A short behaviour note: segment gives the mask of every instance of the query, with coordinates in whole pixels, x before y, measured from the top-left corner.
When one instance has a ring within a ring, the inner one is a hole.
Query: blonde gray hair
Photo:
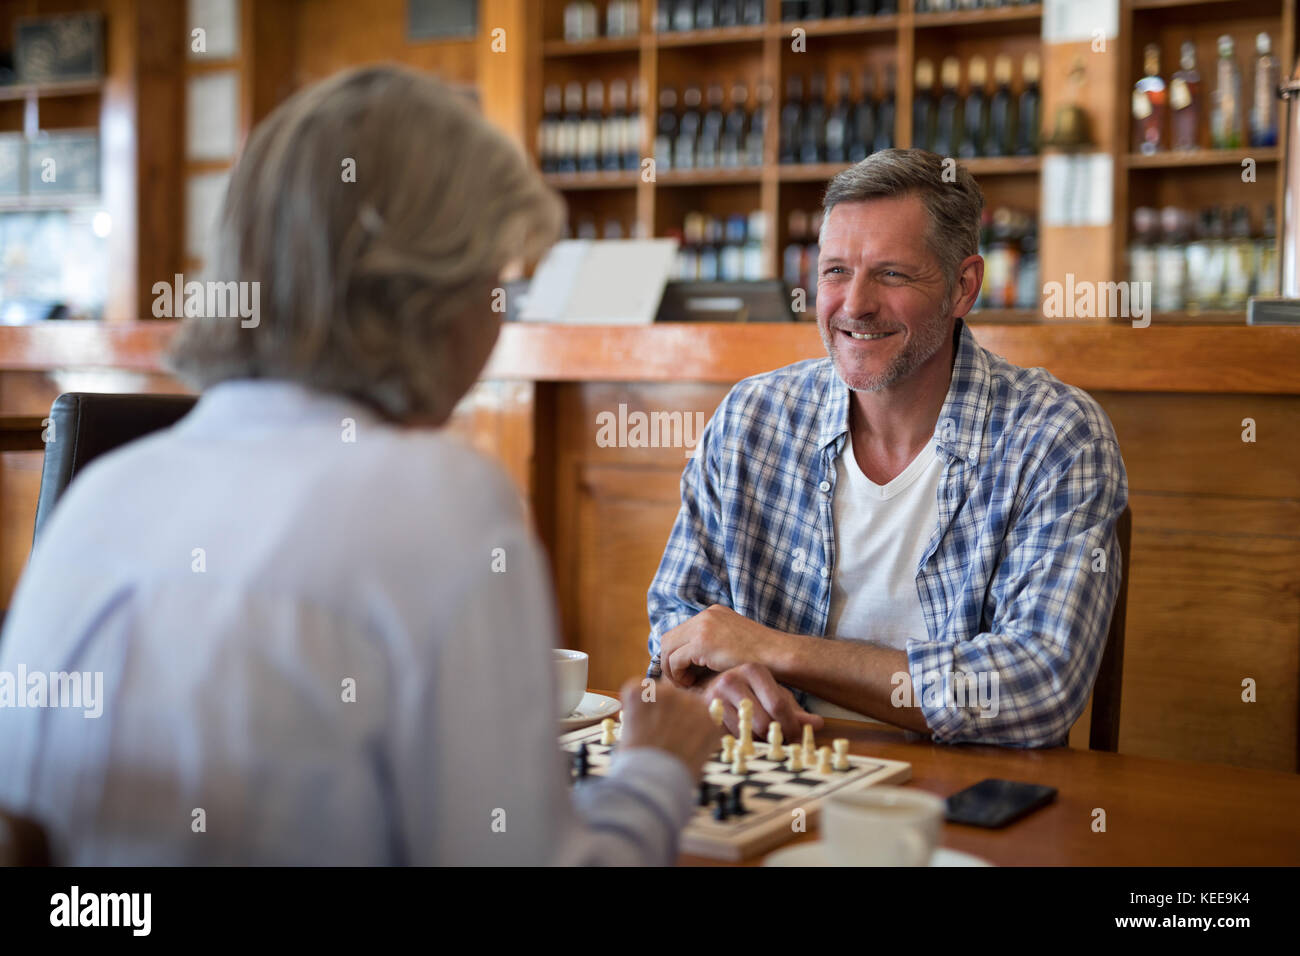
[[[344,72],[302,91],[278,107],[253,133],[232,175],[218,222],[212,273],[220,281],[260,282],[263,319],[254,327],[245,329],[237,319],[189,318],[180,327],[167,359],[170,369],[199,389],[232,378],[268,378],[297,381],[317,389],[349,394],[394,419],[446,414],[459,396],[448,383],[464,377],[464,358],[454,353],[465,322],[494,321],[486,296],[508,262],[535,257],[560,234],[565,214],[562,201],[536,174],[519,148],[485,120],[463,94],[427,75],[396,67],[370,67]]]
[[[959,265],[964,259],[978,253],[982,210],[984,203],[982,192],[969,171],[958,163],[952,170],[945,169],[945,158],[927,150],[894,148],[876,152],[838,174],[830,181],[823,200],[824,220],[836,204],[882,198],[894,198],[914,194],[920,197],[928,214],[927,243],[939,262],[950,289],[955,285]]]

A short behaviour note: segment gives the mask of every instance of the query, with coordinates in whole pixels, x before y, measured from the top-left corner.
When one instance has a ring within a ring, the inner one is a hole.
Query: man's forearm
[[[923,733],[930,731],[920,707],[911,706],[895,707],[890,699],[897,685],[895,674],[908,674],[908,658],[904,651],[858,641],[834,640],[798,635],[786,635],[773,646],[766,664],[779,681],[813,694],[827,701],[877,719]],[[912,698],[909,687],[908,700]]]

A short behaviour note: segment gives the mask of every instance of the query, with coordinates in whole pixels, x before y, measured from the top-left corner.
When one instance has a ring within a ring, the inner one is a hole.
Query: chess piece
[[[781,761],[785,759],[785,755],[781,725],[776,720],[769,722],[768,733],[768,740],[769,748],[767,759],[774,761]]]
[[[817,765],[816,772],[819,774],[830,774],[832,771],[831,756],[831,748],[828,746],[823,746],[817,750]]]
[[[731,773],[742,776],[748,774],[747,761],[747,757],[744,751],[743,747],[735,747]]]
[[[849,741],[845,738],[838,738],[833,741],[834,753],[833,769],[837,771],[845,771],[850,770],[852,766],[848,758],[848,751]]]
[[[585,779],[589,774],[589,756],[587,743],[583,741],[578,750],[576,756],[576,771],[578,779]]]
[[[749,812],[745,806],[743,800],[743,783],[737,783],[731,787],[729,812],[734,816],[741,816]]]
[[[802,748],[798,746],[793,745],[788,748],[788,759],[785,765],[785,769],[790,772],[796,773],[800,772],[804,769],[803,754]]]
[[[709,714],[715,725],[722,726],[725,715],[725,709],[722,701],[718,698],[713,698],[709,706]]]
[[[811,725],[805,724],[803,728],[802,740],[803,758],[804,765],[811,765],[815,758],[816,750],[814,732]]]
[[[752,757],[756,756],[756,749],[753,740],[752,721],[746,720],[740,727],[739,739],[742,751],[746,757]]]
[[[723,736],[722,741],[722,750],[721,759],[723,763],[730,763],[734,758],[734,752],[736,739],[729,734]]]
[[[698,805],[701,807],[708,807],[712,799],[712,785],[705,781],[701,780],[699,785],[698,796]]]
[[[752,699],[746,698],[741,701],[738,707],[738,714],[742,720],[747,720],[752,723],[753,709],[754,705]]]
[[[612,718],[606,718],[601,721],[601,727],[602,731],[601,738],[601,745],[606,746],[612,746],[615,742],[614,730],[615,722]]]
[[[720,788],[715,795],[715,806],[713,814],[713,819],[720,822],[724,822],[729,818],[727,794]]]

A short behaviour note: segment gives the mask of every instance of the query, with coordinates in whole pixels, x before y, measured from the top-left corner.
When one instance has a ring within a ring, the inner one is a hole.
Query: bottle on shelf
[[[1211,141],[1214,148],[1227,149],[1239,148],[1242,144],[1242,120],[1240,72],[1236,62],[1234,42],[1230,35],[1222,35],[1218,40],[1219,57],[1216,66],[1216,88],[1214,92],[1211,114]]]
[[[615,240],[625,238],[625,232],[622,224],[618,219],[610,217],[606,220],[603,232],[603,238],[607,240]]]
[[[745,237],[745,215],[734,214],[727,217],[724,226],[724,236],[719,251],[718,273],[720,280],[734,282],[743,279],[743,252]]]
[[[1020,251],[1019,272],[1014,306],[1018,309],[1037,310],[1040,303],[1041,288],[1039,276],[1037,220],[1035,215],[1024,214],[1025,228],[1020,240]]]
[[[1256,53],[1254,73],[1254,96],[1250,117],[1250,145],[1270,147],[1278,144],[1278,62],[1271,52],[1271,40],[1268,33],[1260,32],[1256,38]]]
[[[829,18],[843,18],[852,15],[852,5],[851,0],[828,0],[826,10],[826,16]]]
[[[781,21],[797,21],[805,18],[805,5],[804,0],[781,0],[780,5]]]
[[[706,100],[707,106],[701,121],[701,126],[696,148],[696,167],[704,169],[716,168],[719,164],[719,154],[724,123],[723,102],[723,91],[720,83],[712,83],[707,87]]]
[[[740,25],[742,16],[740,0],[717,0],[715,12],[715,21],[717,26],[721,28],[734,27]]]
[[[635,36],[639,31],[639,5],[637,0],[608,0],[606,11],[606,36],[613,37]]]
[[[734,168],[745,164],[747,113],[748,88],[742,83],[736,83],[732,86],[730,107],[725,117],[721,134],[719,152],[719,166]]]
[[[743,250],[743,278],[747,281],[756,281],[764,278],[763,245],[766,235],[766,216],[762,210],[754,210],[749,214],[746,225],[746,233]]]
[[[543,113],[538,132],[537,151],[539,166],[542,172],[547,173],[555,172],[557,168],[559,127],[562,122],[563,94],[560,85],[552,84],[545,88],[543,100]]]
[[[742,23],[747,26],[760,25],[765,22],[765,0],[743,0],[742,13]]]
[[[701,123],[700,109],[702,98],[699,88],[694,85],[686,88],[683,94],[683,110],[679,118],[677,134],[674,145],[673,168],[679,170],[687,170],[694,169],[696,165],[696,146],[700,131]]]
[[[968,158],[986,155],[989,124],[989,102],[986,94],[987,72],[985,59],[978,55],[971,58],[968,65],[968,84],[969,88],[964,105],[964,122],[958,155]]]
[[[601,134],[605,121],[603,102],[603,84],[598,80],[592,80],[587,84],[586,109],[580,131],[579,172],[595,172],[601,168],[600,157]]]
[[[798,76],[789,76],[786,82],[785,101],[782,107],[780,119],[780,150],[779,161],[784,164],[799,163],[800,137],[804,113],[802,79]]]
[[[623,150],[622,169],[630,171],[640,170],[642,130],[641,99],[641,85],[639,80],[633,80],[629,85],[628,109],[623,125]]]
[[[1015,153],[1016,115],[1016,102],[1011,90],[1012,70],[1012,59],[1004,54],[999,54],[994,61],[994,77],[996,88],[989,102],[989,131],[985,144],[985,153],[990,156],[1007,156]]]
[[[700,249],[703,243],[703,216],[697,213],[688,213],[684,218],[681,243],[677,255],[676,277],[681,280],[691,281],[699,278],[699,261]]]
[[[599,36],[599,17],[595,4],[586,0],[575,0],[564,7],[564,39],[568,42],[579,42],[591,39]]]
[[[583,116],[582,112],[583,100],[582,83],[576,81],[566,84],[564,96],[565,116],[559,128],[560,134],[558,143],[556,172],[573,173],[578,171],[580,153],[582,144]]]
[[[1188,284],[1186,310],[1192,314],[1219,309],[1221,305],[1226,258],[1224,246],[1222,221],[1218,208],[1201,209],[1195,236],[1186,248]]]
[[[885,67],[885,88],[876,112],[876,125],[873,151],[893,148],[896,122],[896,66],[891,63]]]
[[[876,15],[884,16],[898,14],[898,4],[897,0],[878,0],[875,11]]]
[[[801,124],[799,158],[801,162],[807,164],[825,162],[825,128],[826,122],[825,81],[822,73],[813,73],[810,79],[809,98],[803,113],[803,119]]]
[[[913,109],[913,146],[928,150],[933,149],[936,124],[936,102],[933,94],[934,76],[933,62],[925,57],[917,61],[915,72],[915,85]]]
[[[722,226],[716,218],[705,215],[703,224],[704,232],[704,240],[699,252],[699,280],[704,281],[717,281],[720,277],[720,256],[722,240]]]
[[[673,11],[674,5],[673,0],[657,0],[656,4],[654,22],[654,30],[659,33],[668,32],[673,29]]]
[[[960,61],[955,57],[945,57],[941,64],[941,82],[942,92],[935,111],[934,134],[932,144],[928,148],[945,157],[957,156],[961,143],[963,110],[958,88],[960,81]]]
[[[1154,154],[1163,148],[1164,128],[1166,124],[1167,100],[1166,84],[1159,74],[1159,45],[1152,43],[1144,47],[1144,74],[1135,85],[1132,97],[1133,131],[1133,151],[1148,155]]]
[[[1128,255],[1129,264],[1128,278],[1131,283],[1148,283],[1145,288],[1152,290],[1152,305],[1158,286],[1158,274],[1157,249],[1159,237],[1159,213],[1154,207],[1139,207],[1134,211],[1132,223],[1132,240],[1129,246]]]
[[[1187,292],[1187,242],[1189,233],[1186,212],[1179,207],[1167,206],[1160,211],[1161,238],[1156,250],[1156,260],[1155,309],[1163,313],[1180,312],[1186,310]]]
[[[1016,154],[1021,155],[1036,155],[1039,151],[1041,96],[1039,88],[1040,61],[1036,53],[1031,52],[1026,54],[1022,63],[1022,75],[1023,89],[1018,100],[1018,129],[1016,143]]]
[[[876,105],[874,99],[874,80],[872,71],[866,68],[862,75],[860,94],[852,109],[848,129],[847,161],[855,163],[863,159],[872,152],[876,133]]]
[[[627,88],[626,82],[622,80],[612,80],[609,86],[609,109],[600,127],[599,142],[599,163],[601,170],[608,172],[618,171],[622,168],[625,136]]]
[[[761,80],[757,88],[756,102],[748,118],[744,160],[745,165],[756,167],[763,165],[765,152],[765,137],[768,112],[771,99],[771,87]]]
[[[576,238],[582,240],[595,240],[599,238],[595,220],[587,215],[578,220],[576,234]]]
[[[689,31],[695,29],[695,5],[694,0],[675,0],[672,16],[672,30],[677,31]]]
[[[878,14],[875,0],[853,0],[851,16],[870,16]]]
[[[804,288],[805,274],[804,258],[808,232],[808,216],[803,210],[792,210],[787,219],[787,243],[782,252],[782,277],[788,289]]]
[[[1261,296],[1278,296],[1279,280],[1276,235],[1276,222],[1273,204],[1265,206],[1261,235],[1255,241],[1255,265],[1254,294]]]
[[[805,0],[804,7],[803,18],[807,20],[819,20],[825,18],[827,5],[826,0]]]
[[[717,25],[716,20],[716,9],[715,0],[696,0],[694,15],[694,29],[700,30],[713,28]]]
[[[1200,75],[1196,65],[1195,44],[1189,41],[1182,44],[1180,54],[1180,70],[1173,75],[1169,89],[1169,103],[1171,126],[1171,148],[1175,150],[1188,150],[1199,148],[1199,129],[1202,97]]]
[[[825,147],[825,162],[843,164],[849,161],[849,141],[851,137],[850,123],[852,118],[851,79],[847,72],[841,72],[837,78],[836,95],[834,104],[827,114],[824,137]]]
[[[660,91],[654,150],[654,155],[657,172],[669,171],[674,168],[673,157],[678,129],[677,102],[677,94],[672,88],[665,88]]]
[[[1236,311],[1245,311],[1256,271],[1255,260],[1256,246],[1252,239],[1249,209],[1242,204],[1232,209],[1225,248],[1223,308]]]

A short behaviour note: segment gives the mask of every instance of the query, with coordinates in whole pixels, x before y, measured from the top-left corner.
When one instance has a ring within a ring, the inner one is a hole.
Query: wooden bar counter
[[[1090,391],[1108,412],[1120,439],[1129,478],[1133,531],[1120,747],[1121,753],[1296,772],[1300,717],[1300,328],[1173,325],[999,323],[971,318],[976,340],[1019,366],[1044,366],[1060,379]],[[599,415],[667,412],[685,422],[704,421],[736,380],[824,353],[814,324],[685,324],[629,328],[507,325],[484,377],[458,409],[452,428],[501,462],[531,504],[539,532],[550,553],[566,643],[591,653],[591,685],[616,686],[647,664],[645,594],[679,505],[678,485],[688,448],[598,441]],[[160,356],[174,327],[165,321],[0,328],[0,414],[32,423],[62,391],[182,391],[161,369]],[[26,559],[39,480],[40,453],[9,451],[0,471],[4,524],[0,585],[8,595]],[[1083,747],[1086,713],[1071,740]]]

